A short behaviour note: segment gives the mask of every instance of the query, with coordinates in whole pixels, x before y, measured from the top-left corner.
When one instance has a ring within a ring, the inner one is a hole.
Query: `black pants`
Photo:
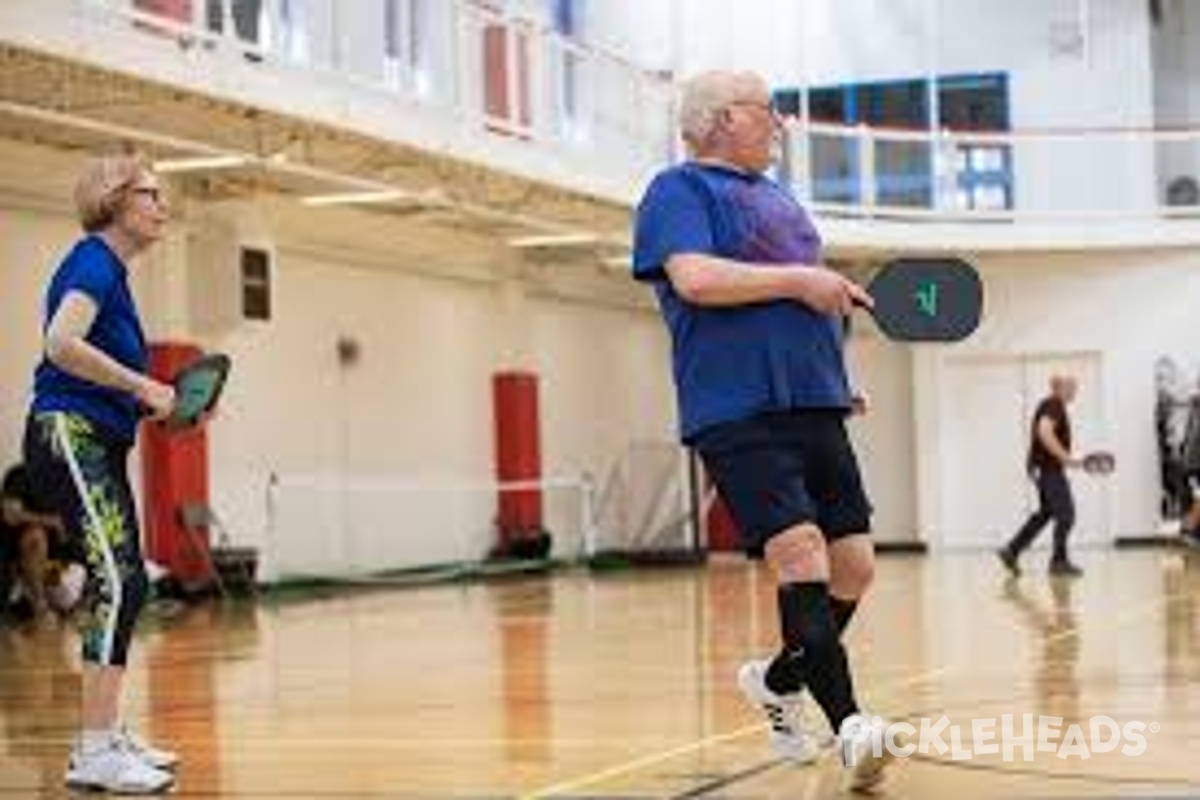
[[[1064,562],[1068,560],[1066,541],[1075,522],[1075,506],[1070,482],[1062,469],[1038,470],[1033,477],[1038,488],[1039,506],[1008,544],[1008,548],[1013,555],[1018,555],[1034,541],[1048,522],[1054,521],[1053,540],[1053,562]]]
[[[138,520],[127,470],[129,443],[118,441],[81,415],[63,412],[47,412],[29,416],[24,441],[24,456],[41,505],[54,510],[62,517],[68,540],[82,550],[87,576],[84,605],[87,612],[81,626],[83,662],[104,666],[124,666],[136,623],[147,596],[148,582],[141,553]]]

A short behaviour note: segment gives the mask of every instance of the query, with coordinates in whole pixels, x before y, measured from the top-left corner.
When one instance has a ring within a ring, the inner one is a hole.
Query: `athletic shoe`
[[[120,726],[114,734],[122,739],[126,747],[140,757],[148,765],[160,770],[172,770],[179,765],[180,759],[177,753],[152,746],[138,735],[131,729],[125,726]]]
[[[749,701],[764,711],[770,723],[769,744],[774,753],[796,763],[811,763],[819,754],[819,747],[803,730],[803,707],[802,692],[785,695],[776,694],[766,686],[765,677],[770,662],[762,659],[745,663],[738,671],[738,686]]]
[[[65,778],[66,784],[73,789],[107,791],[116,794],[156,794],[168,790],[174,783],[174,777],[171,773],[151,767],[139,755],[129,748],[121,737],[114,735],[103,744],[87,752],[80,747],[72,754]]]
[[[880,790],[888,764],[893,760],[894,756],[883,739],[889,725],[888,721],[880,720],[873,724],[866,713],[850,718],[866,726],[866,731],[859,730],[848,742],[843,735],[839,735],[840,755],[849,774],[848,787],[851,791],[864,794],[873,794]],[[877,754],[875,746],[876,739],[881,743]],[[904,742],[897,741],[898,745],[903,746]],[[844,722],[842,734],[846,733]]]

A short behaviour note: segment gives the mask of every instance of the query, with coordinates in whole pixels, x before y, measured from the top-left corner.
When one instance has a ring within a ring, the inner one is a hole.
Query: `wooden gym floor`
[[[720,798],[732,800],[837,796],[842,772],[833,754],[806,768],[780,763],[769,754],[762,719],[739,696],[732,677],[747,654],[768,654],[776,640],[773,593],[763,571],[736,559],[704,567],[589,574],[580,570],[491,582],[259,600],[258,604],[199,606],[173,616],[151,611],[143,624],[130,668],[127,715],[148,737],[176,747],[185,758],[175,796],[257,798]],[[1027,556],[1027,575],[1009,582],[989,555],[881,556],[877,585],[847,635],[861,701],[889,719],[947,718],[961,727],[960,748],[972,747],[972,720],[1029,714],[1064,718],[1062,727],[1100,715],[1144,725],[1145,753],[1095,752],[1088,758],[1036,751],[1032,762],[989,754],[957,759],[934,748],[895,763],[885,793],[890,797],[1200,796],[1200,553],[1150,550],[1080,553],[1087,575],[1074,582],[1048,579],[1037,553]],[[77,715],[77,637],[71,632],[0,629],[0,798],[68,797],[60,778]]]

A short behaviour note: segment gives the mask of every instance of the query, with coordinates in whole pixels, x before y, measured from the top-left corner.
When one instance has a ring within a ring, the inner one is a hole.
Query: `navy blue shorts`
[[[802,522],[817,524],[828,542],[848,535],[869,532],[872,508],[864,489],[859,467],[846,430],[845,413],[839,410],[796,410],[761,414],[748,419],[718,424],[701,431],[693,441],[707,472],[728,507],[738,528],[744,548],[752,557],[761,557],[768,539]]]

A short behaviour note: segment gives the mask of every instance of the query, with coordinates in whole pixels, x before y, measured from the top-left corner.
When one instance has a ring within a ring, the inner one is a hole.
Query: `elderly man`
[[[1083,571],[1068,558],[1067,539],[1075,521],[1075,508],[1072,490],[1066,469],[1082,465],[1082,460],[1071,455],[1072,433],[1067,408],[1077,395],[1077,381],[1069,376],[1059,375],[1051,378],[1049,395],[1040,402],[1033,415],[1025,466],[1038,491],[1039,505],[1007,545],[999,551],[1000,559],[1014,576],[1020,574],[1018,560],[1021,553],[1032,544],[1048,522],[1054,521],[1053,550],[1049,570],[1053,575],[1079,576]]]
[[[871,509],[845,426],[853,405],[843,354],[844,318],[855,305],[871,305],[865,290],[820,263],[821,239],[806,213],[784,188],[765,176],[781,129],[765,82],[755,74],[716,72],[699,75],[683,87],[679,120],[691,160],[658,173],[637,209],[633,276],[652,285],[673,342],[673,368],[683,442],[695,448],[731,511],[749,556],[765,559],[776,581],[781,644],[774,658],[747,662],[737,675],[741,690],[769,716],[773,751],[802,763],[816,756],[814,744],[801,728],[801,693],[807,687],[837,734],[848,721],[862,722],[841,635],[874,574],[874,551],[869,535]],[[880,780],[883,759],[851,743],[854,787],[868,790]]]

